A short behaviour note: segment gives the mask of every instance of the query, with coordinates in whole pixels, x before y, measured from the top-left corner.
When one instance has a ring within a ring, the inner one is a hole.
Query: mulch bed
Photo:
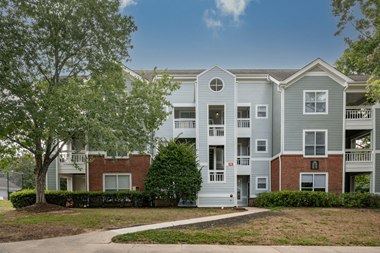
[[[15,209],[18,211],[25,211],[31,213],[40,213],[56,211],[67,211],[71,209],[57,205],[49,204],[39,204],[37,205],[33,205],[21,208]]]
[[[267,211],[265,212],[255,213],[241,216],[223,219],[211,221],[197,223],[185,225],[170,227],[160,229],[158,230],[171,229],[177,229],[175,230],[185,229],[191,227],[195,227],[200,230],[219,227],[228,227],[245,223],[249,220],[258,219],[270,216],[281,216],[285,215],[284,213],[280,212],[273,212]]]

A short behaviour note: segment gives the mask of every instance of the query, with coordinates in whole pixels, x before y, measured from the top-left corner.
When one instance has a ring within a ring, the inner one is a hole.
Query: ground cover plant
[[[284,208],[281,212],[285,215],[279,216],[267,216],[263,218],[251,220],[242,224],[226,227],[211,228],[202,230],[190,226],[186,229],[174,230],[169,229],[161,230],[153,230],[121,235],[113,238],[113,242],[132,243],[164,243],[175,244],[179,243],[196,244],[214,244],[253,245],[315,245],[376,246],[380,246],[380,209],[357,209],[335,208],[328,209],[324,208]]]
[[[31,213],[23,211],[9,210],[0,212],[0,242],[4,242],[30,240],[72,235],[103,230],[108,229],[126,227],[145,224],[151,224],[179,220],[209,216],[234,212],[234,210],[212,209],[186,208],[110,208],[104,209],[100,208],[72,209],[68,209],[45,213]]]

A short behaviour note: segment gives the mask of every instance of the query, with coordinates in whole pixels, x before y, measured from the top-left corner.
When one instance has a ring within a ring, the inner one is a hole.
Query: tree
[[[144,183],[146,192],[151,195],[171,202],[177,207],[180,200],[184,202],[188,200],[193,201],[197,199],[196,194],[200,191],[202,180],[201,172],[197,158],[196,151],[192,148],[194,144],[190,145],[187,142],[183,143],[178,142],[178,136],[177,138],[166,140],[158,144],[158,153],[155,157],[147,173]]]
[[[11,170],[18,173],[23,173],[23,189],[35,189],[36,187],[34,172],[35,164],[34,160],[29,157],[25,156],[18,158],[17,161],[10,167],[10,171]]]
[[[131,33],[138,30],[131,16],[122,16],[118,11],[120,0],[85,0],[77,1],[55,0],[0,0],[2,11],[0,24],[0,163],[8,163],[18,158],[21,150],[26,151],[35,159],[36,204],[46,203],[44,192],[45,179],[48,167],[58,156],[63,147],[74,140],[82,140],[82,145],[89,145],[97,150],[104,150],[113,153],[127,154],[133,151],[145,152],[148,144],[156,140],[151,135],[163,122],[167,115],[162,109],[164,105],[171,106],[165,97],[180,87],[166,73],[162,73],[162,79],[148,81],[143,78],[133,78],[125,73],[125,68],[119,62],[129,61],[128,51],[131,47]],[[133,79],[131,86],[127,87],[125,78]]]
[[[380,4],[379,0],[332,0],[333,12],[332,10],[334,16],[340,17],[340,20],[337,26],[338,30],[335,34],[335,36],[340,35],[347,25],[352,25],[360,35],[354,40],[345,37],[345,41],[348,46],[343,55],[335,63],[337,69],[348,75],[371,75],[367,82],[368,99],[378,101],[380,101],[380,29]],[[357,4],[359,5],[362,16],[358,18],[354,16],[354,11]]]

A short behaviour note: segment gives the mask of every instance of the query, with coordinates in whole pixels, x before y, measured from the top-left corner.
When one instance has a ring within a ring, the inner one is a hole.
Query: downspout
[[[342,178],[342,193],[346,192],[345,191],[345,175],[346,171],[345,154],[345,148],[346,136],[345,131],[346,113],[346,91],[348,87],[348,83],[346,81],[344,85],[343,98],[343,124],[342,143],[343,159]]]

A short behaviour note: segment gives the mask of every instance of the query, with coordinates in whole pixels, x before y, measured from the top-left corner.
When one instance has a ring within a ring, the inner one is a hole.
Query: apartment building
[[[256,194],[263,192],[288,190],[321,191],[337,193],[354,191],[355,176],[370,174],[370,192],[380,193],[380,128],[380,105],[367,103],[365,86],[368,76],[346,76],[321,59],[317,59],[301,69],[225,69],[221,66],[215,65],[206,70],[168,70],[167,73],[174,76],[175,80],[181,82],[181,88],[168,97],[173,107],[162,109],[172,113],[156,132],[156,136],[170,138],[180,135],[180,141],[187,141],[195,143],[202,168],[203,185],[195,204],[200,207],[208,207],[247,206],[250,198],[255,198]],[[135,155],[131,158],[121,157],[114,163],[106,152],[94,151],[84,146],[79,154],[70,153],[74,148],[68,147],[66,152],[50,166],[47,177],[47,189],[58,189],[60,177],[68,178],[68,190],[144,190],[143,180],[156,151],[148,156]],[[84,168],[80,171],[76,170],[71,163],[74,158]],[[125,68],[132,76],[142,78],[142,71],[134,71]],[[146,71],[145,79],[160,78],[160,75],[154,76],[152,71]],[[86,156],[93,156],[94,162],[87,164],[83,162]],[[71,145],[81,145],[75,142]]]

